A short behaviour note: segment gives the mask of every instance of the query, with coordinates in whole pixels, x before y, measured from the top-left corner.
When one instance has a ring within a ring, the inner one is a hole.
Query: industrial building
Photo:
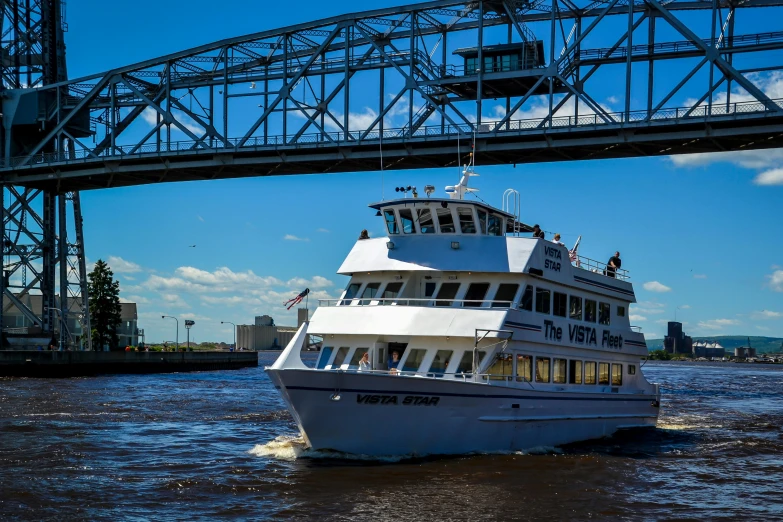
[[[696,341],[693,345],[693,353],[694,357],[717,358],[723,358],[726,354],[725,348],[717,342]]]
[[[757,354],[755,348],[749,347],[738,347],[734,349],[734,357],[743,359],[748,358],[755,358]]]
[[[668,323],[668,335],[664,337],[664,348],[667,353],[676,354],[693,354],[693,342],[691,337],[684,334],[682,328],[682,323],[673,321]]]
[[[243,350],[252,350],[256,351],[260,350],[281,349],[285,347],[293,337],[300,325],[307,320],[307,309],[298,309],[298,327],[279,326],[274,323],[274,319],[270,315],[256,316],[254,324],[250,325],[237,325],[236,329],[237,349]]]
[[[36,325],[14,305],[6,295],[3,299],[4,319],[3,329],[4,341],[3,349],[22,350],[35,350],[48,347],[51,340],[50,336],[44,335],[40,327]],[[121,303],[121,322],[117,330],[119,341],[118,346],[123,349],[127,346],[137,346],[139,337],[137,318],[137,303]],[[82,349],[82,327],[75,314],[71,314],[66,326],[70,335],[62,343],[64,348],[77,349]],[[15,296],[22,304],[31,310],[36,311],[42,311],[42,295],[23,294]],[[79,303],[72,298],[68,298],[68,310],[79,310]],[[60,332],[60,315],[55,313],[54,332]],[[60,308],[60,296],[55,296],[56,308]],[[55,340],[59,348],[59,334],[55,334]]]

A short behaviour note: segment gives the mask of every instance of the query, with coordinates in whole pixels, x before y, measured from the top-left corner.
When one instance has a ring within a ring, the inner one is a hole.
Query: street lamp
[[[176,323],[176,344],[177,352],[179,347],[178,342],[178,320],[176,317],[172,316],[170,316],[162,315],[162,319],[169,318],[175,319]]]
[[[196,321],[190,320],[185,320],[185,327],[187,331],[187,346],[188,352],[190,348],[189,343],[189,333],[192,326],[194,326],[195,322]]]
[[[237,351],[236,338],[236,328],[237,328],[235,323],[227,321],[221,321],[221,324],[228,323],[228,324],[232,324],[234,328],[234,343],[233,347],[234,351]]]

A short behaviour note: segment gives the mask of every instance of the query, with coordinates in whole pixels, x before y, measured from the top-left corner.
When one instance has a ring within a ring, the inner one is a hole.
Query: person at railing
[[[605,274],[609,277],[615,278],[617,269],[621,268],[620,252],[616,251],[614,255],[609,260],[606,267]]]
[[[554,236],[553,242],[561,246],[566,246],[559,240],[561,239],[561,235],[558,233],[557,232]]]
[[[368,352],[365,352],[359,362],[359,372],[363,372],[367,371],[368,373],[372,369],[370,364]]]
[[[532,237],[535,238],[544,238],[544,232],[543,232],[538,224],[535,224],[533,228],[533,233]]]
[[[370,237],[368,231],[365,229],[363,229],[360,234],[359,238],[357,239],[361,240],[370,239]]]
[[[392,375],[398,373],[398,367],[400,360],[399,351],[393,351],[391,354],[391,359],[388,365],[389,371]]]

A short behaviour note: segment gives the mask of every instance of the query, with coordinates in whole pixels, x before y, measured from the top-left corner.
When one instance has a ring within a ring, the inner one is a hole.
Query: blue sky
[[[618,248],[635,284],[639,304],[632,308],[633,323],[642,326],[649,337],[660,337],[676,312],[690,334],[698,336],[732,334],[783,336],[783,245],[781,241],[783,190],[783,150],[742,153],[481,168],[473,182],[486,202],[500,206],[502,192],[511,186],[523,194],[522,219],[561,234],[569,247],[582,234],[581,254],[604,261]],[[317,297],[336,296],[346,281],[334,273],[363,227],[380,236],[383,225],[365,205],[382,198],[381,173],[343,174],[196,182],[83,192],[87,258],[108,260],[121,283],[123,298],[139,303],[139,327],[146,329],[148,341],[174,340],[173,325],[160,319],[161,314],[196,319],[192,339],[232,341],[232,328],[219,322],[251,323],[254,315],[271,314],[281,325],[295,322],[281,304],[308,285]],[[218,10],[213,2],[193,1],[186,10],[173,0],[157,0],[155,12],[122,9],[92,0],[69,3],[67,40],[69,76],[74,78],[224,38],[340,14],[398,4],[378,1],[328,3],[303,0],[292,10],[284,3],[226,0]],[[385,172],[386,197],[394,185],[435,185],[439,192],[459,177],[456,169]],[[783,98],[783,76],[773,74],[755,79],[772,97]],[[762,32],[771,23],[760,16],[739,32]],[[611,108],[614,96],[607,90],[604,102]],[[121,15],[123,26],[111,22]]]

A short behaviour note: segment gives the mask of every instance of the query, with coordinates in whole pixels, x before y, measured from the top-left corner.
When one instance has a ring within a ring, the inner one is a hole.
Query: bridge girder
[[[46,112],[43,136],[14,149],[14,126],[5,137],[3,176],[15,183],[64,191],[189,179],[278,174],[380,169],[380,156],[391,161],[385,168],[441,167],[457,160],[456,145],[476,138],[479,163],[508,163],[714,151],[781,146],[783,102],[771,99],[750,77],[750,72],[783,70],[783,31],[737,32],[738,14],[766,9],[783,14],[783,0],[713,1],[594,1],[442,0],[341,16],[222,41],[91,76],[12,94],[12,100],[34,95]],[[501,40],[534,53],[535,66],[508,65],[492,59],[487,43]],[[471,68],[450,52],[468,44],[476,47],[478,67]],[[605,78],[615,79],[617,103],[606,103]],[[656,65],[666,60],[665,82],[656,76]],[[587,41],[604,44],[587,48]]]

